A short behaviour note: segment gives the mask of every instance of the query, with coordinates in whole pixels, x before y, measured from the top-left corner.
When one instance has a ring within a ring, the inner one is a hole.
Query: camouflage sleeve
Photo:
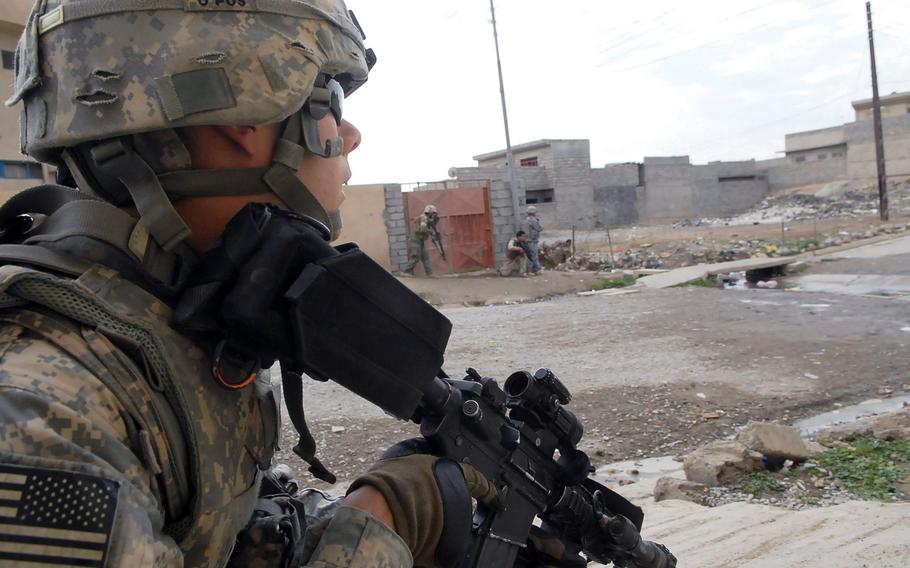
[[[322,532],[314,552],[306,566],[310,568],[410,568],[413,564],[412,556],[406,544],[393,530],[364,511],[349,507],[340,507]]]
[[[120,402],[87,368],[47,341],[26,334],[17,326],[6,325],[0,332],[0,496],[0,564],[110,566],[181,566],[182,554],[176,543],[162,532],[164,513],[156,496],[153,473],[130,448],[131,433]]]

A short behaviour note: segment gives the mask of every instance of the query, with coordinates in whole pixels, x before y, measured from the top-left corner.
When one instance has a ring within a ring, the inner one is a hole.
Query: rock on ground
[[[707,485],[673,477],[662,477],[657,481],[654,491],[654,500],[657,502],[667,500],[680,500],[687,501],[699,504],[703,504]]]
[[[899,411],[885,414],[875,418],[872,422],[872,430],[875,437],[888,440],[901,439],[906,440],[910,440],[910,407]]]
[[[687,456],[684,461],[684,471],[688,480],[711,486],[723,485],[733,480],[741,475],[755,471],[763,467],[762,455],[749,449],[741,443],[730,440],[723,440],[710,443],[696,450]]]
[[[784,460],[788,459],[797,462],[805,461],[810,458],[811,454],[796,428],[784,425],[758,422],[750,422],[736,435],[736,440],[752,450],[758,452],[771,459]]]

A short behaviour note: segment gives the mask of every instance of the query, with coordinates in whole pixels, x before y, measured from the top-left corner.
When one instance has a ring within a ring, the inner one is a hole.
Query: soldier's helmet
[[[531,205],[527,207],[527,214],[532,215],[536,215],[537,211],[537,210],[536,206],[532,205]]]
[[[155,239],[169,249],[189,234],[170,202],[181,197],[273,193],[294,210],[330,225],[336,221],[334,212],[326,212],[294,174],[306,150],[328,158],[339,155],[344,145],[340,138],[321,140],[315,123],[331,112],[340,124],[343,99],[364,83],[376,58],[371,50],[365,48],[363,30],[341,0],[42,0],[35,5],[17,49],[15,92],[6,104],[22,102],[21,139],[23,152],[38,160],[58,166],[59,177],[118,205],[135,205]],[[219,173],[192,171],[189,155],[175,128],[197,125],[252,125],[281,122],[285,123],[270,168]]]
[[[430,204],[431,205],[426,205],[424,209],[424,214],[426,214],[437,213],[437,209],[434,205]]]

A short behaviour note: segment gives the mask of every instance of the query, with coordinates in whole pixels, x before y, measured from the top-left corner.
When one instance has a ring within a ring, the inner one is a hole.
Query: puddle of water
[[[595,475],[599,482],[609,485],[614,485],[623,482],[638,482],[650,479],[655,479],[675,473],[682,469],[682,463],[675,461],[672,456],[664,456],[660,457],[650,458],[617,462],[605,465],[597,469]]]
[[[910,405],[910,394],[886,399],[872,399],[856,405],[841,408],[796,422],[794,426],[799,429],[804,436],[810,435],[828,427],[851,423],[883,413],[897,411]]]

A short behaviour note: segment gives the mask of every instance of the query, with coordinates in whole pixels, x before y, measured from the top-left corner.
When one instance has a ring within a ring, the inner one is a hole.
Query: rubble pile
[[[727,218],[706,218],[680,221],[673,224],[674,228],[694,226],[727,226],[787,222],[808,221],[835,218],[858,218],[873,217],[878,214],[878,192],[875,186],[852,187],[846,182],[836,182],[825,186],[814,193],[788,193],[768,196],[747,213]],[[899,182],[890,180],[888,189],[890,210],[893,216],[910,216],[910,179]]]

